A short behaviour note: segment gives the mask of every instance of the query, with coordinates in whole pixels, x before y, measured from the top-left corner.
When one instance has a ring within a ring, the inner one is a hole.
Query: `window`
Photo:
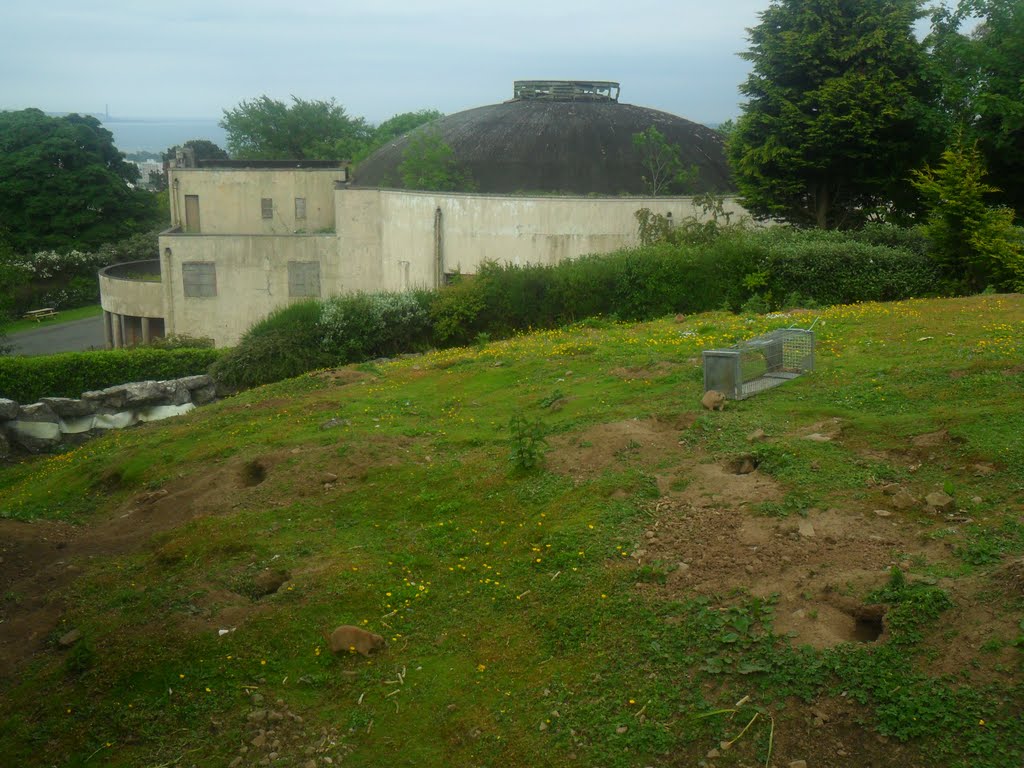
[[[273,219],[273,202],[272,198],[261,198],[261,214],[263,219]]]
[[[217,296],[215,262],[183,262],[182,267],[182,279],[185,298],[200,298],[213,297]]]
[[[316,261],[288,261],[288,271],[289,297],[320,297],[320,263]]]
[[[306,217],[306,199],[301,197],[295,197],[295,220],[304,220]]]

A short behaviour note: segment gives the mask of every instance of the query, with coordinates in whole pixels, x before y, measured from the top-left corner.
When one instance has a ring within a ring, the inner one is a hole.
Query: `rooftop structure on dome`
[[[476,192],[504,194],[639,195],[648,193],[642,156],[634,144],[633,136],[654,126],[677,151],[684,167],[697,166],[698,176],[687,193],[728,193],[733,189],[721,134],[707,127],[665,112],[618,102],[619,83],[607,81],[530,81],[516,81],[510,101],[471,109],[443,117],[390,142],[362,161],[354,171],[354,183],[361,187],[401,188],[402,182],[401,164],[411,139],[433,131],[452,148],[456,161],[472,180]]]
[[[514,82],[514,99],[546,100],[551,101],[605,101],[618,102],[620,87],[618,82],[601,81],[521,80]]]

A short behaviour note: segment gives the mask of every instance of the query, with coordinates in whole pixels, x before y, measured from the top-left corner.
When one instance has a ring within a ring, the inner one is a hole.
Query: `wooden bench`
[[[55,317],[57,314],[55,308],[40,308],[42,309],[32,310],[24,313],[23,317],[26,319],[31,319],[38,322],[46,318]]]

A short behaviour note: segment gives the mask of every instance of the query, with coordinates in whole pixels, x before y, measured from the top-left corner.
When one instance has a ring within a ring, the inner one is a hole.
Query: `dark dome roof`
[[[632,137],[654,125],[670,144],[678,145],[683,164],[700,168],[692,192],[724,192],[732,189],[722,138],[716,131],[668,113],[620,103],[608,94],[565,90],[580,83],[544,83],[549,89],[525,88],[538,82],[516,82],[516,100],[477,108],[442,117],[383,146],[358,165],[354,173],[354,184],[365,187],[401,187],[399,167],[410,137],[424,131],[438,131],[464,170],[468,171],[478,192],[503,193],[643,194],[647,192],[642,177],[646,174]]]

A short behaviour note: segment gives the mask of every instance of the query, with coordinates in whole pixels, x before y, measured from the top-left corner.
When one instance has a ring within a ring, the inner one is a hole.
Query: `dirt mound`
[[[626,380],[646,380],[663,378],[672,374],[679,366],[675,364],[664,361],[660,361],[649,366],[619,367],[610,370],[608,374]]]
[[[630,466],[655,466],[688,460],[688,454],[679,444],[680,433],[690,427],[696,419],[696,414],[684,413],[660,418],[637,419],[597,425],[581,433],[558,436],[550,440],[550,449],[546,456],[546,465],[549,470],[581,480],[592,478],[611,468],[624,468]]]

